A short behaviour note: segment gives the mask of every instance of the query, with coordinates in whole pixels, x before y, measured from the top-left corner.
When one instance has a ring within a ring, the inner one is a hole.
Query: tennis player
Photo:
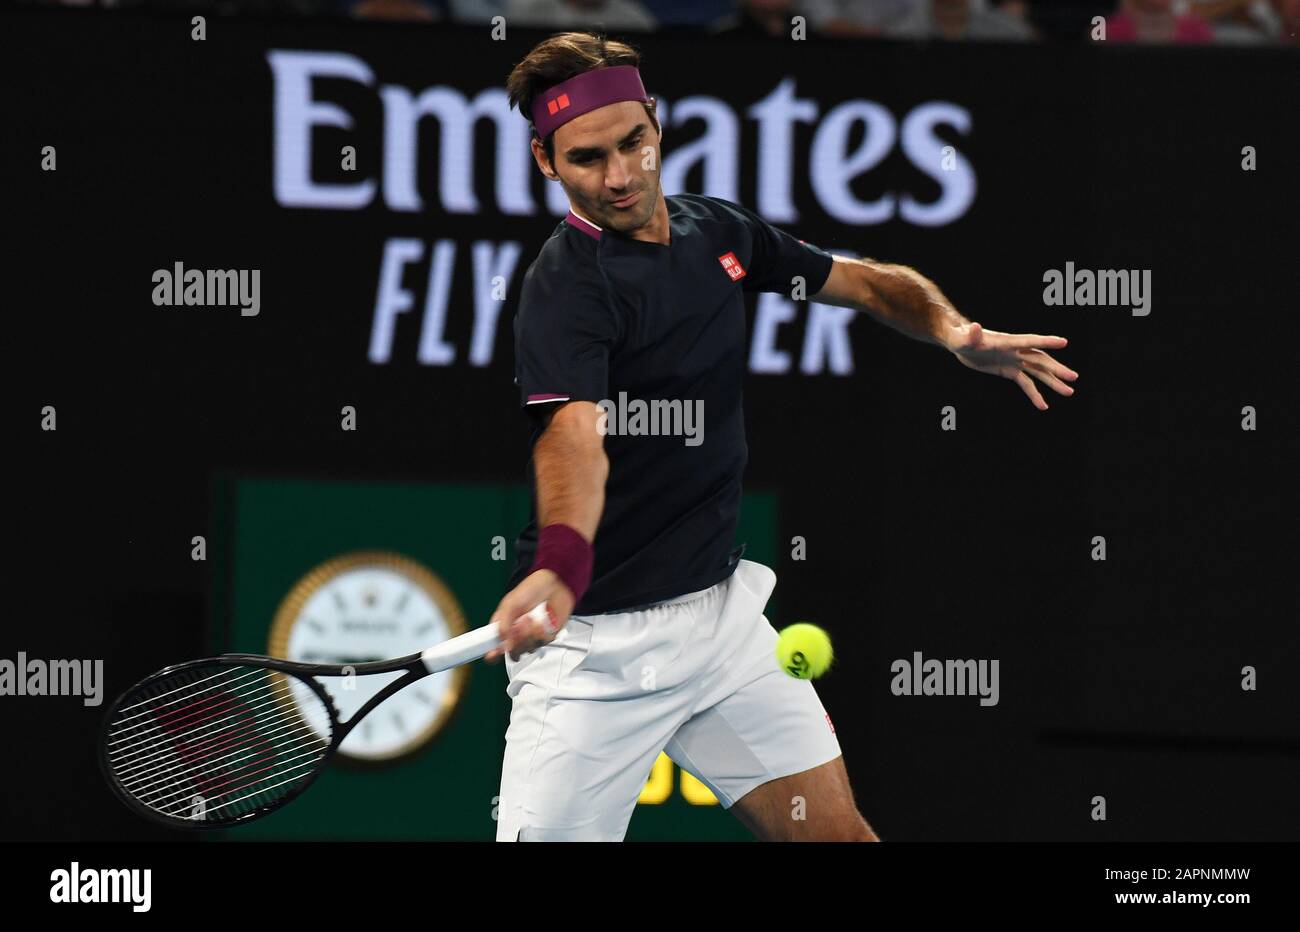
[[[508,100],[531,120],[533,157],[544,176],[561,184],[571,206],[525,274],[515,325],[516,379],[531,426],[532,518],[517,540],[518,563],[492,620],[500,626],[507,669],[512,702],[499,799],[497,840],[622,840],[640,792],[661,751],[702,782],[762,840],[879,840],[856,805],[834,727],[811,682],[788,677],[774,659],[776,632],[763,613],[776,579],[773,571],[733,549],[747,455],[741,399],[747,356],[744,291],[803,292],[819,302],[858,309],[918,340],[941,345],[967,367],[1015,380],[1038,408],[1047,408],[1033,378],[1068,396],[1075,374],[1043,351],[1067,345],[1062,337],[997,333],[963,318],[932,282],[907,267],[838,257],[778,230],[736,203],[701,195],[663,195],[660,180],[662,130],[639,73],[640,53],[623,43],[581,32],[554,35],[534,48],[508,76]],[[633,400],[679,402],[680,411],[702,413],[690,436],[666,433],[616,432]],[[546,600],[552,618],[539,622],[525,613]]]

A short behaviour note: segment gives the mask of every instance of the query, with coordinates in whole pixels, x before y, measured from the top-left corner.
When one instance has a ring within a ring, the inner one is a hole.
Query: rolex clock
[[[352,665],[410,655],[466,631],[462,609],[448,587],[426,567],[402,555],[379,551],[362,551],[334,558],[309,571],[291,590],[278,608],[270,633],[269,655],[306,663]],[[401,690],[375,709],[342,741],[339,756],[356,761],[391,761],[413,753],[430,743],[447,722],[463,691],[470,667],[462,666],[429,676]],[[343,677],[320,680],[335,703],[340,722],[345,722],[385,685],[402,675],[401,671],[381,676]]]

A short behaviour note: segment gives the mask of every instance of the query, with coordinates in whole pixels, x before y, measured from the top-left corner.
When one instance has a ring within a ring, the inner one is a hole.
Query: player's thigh
[[[498,839],[617,840],[623,836],[641,790],[660,751],[687,714],[686,697],[680,690],[641,690],[635,679],[638,666],[625,656],[645,646],[641,643],[627,644],[626,633],[643,627],[637,618],[627,615],[606,617],[595,647],[590,643],[591,624],[571,621],[559,640],[508,666],[512,702],[498,804]],[[659,632],[667,642],[686,634],[684,630]]]
[[[666,706],[657,708],[654,695],[632,703],[616,704],[583,699],[556,699],[529,695],[538,688],[526,685],[516,699],[504,755],[498,819],[498,840],[622,840],[640,791],[681,714]]]
[[[672,759],[707,785],[727,809],[757,788],[772,781],[816,768],[839,757],[842,752],[829,717],[811,682],[790,678],[777,667],[775,658],[757,659],[741,672],[740,685],[715,704],[695,714],[680,727],[664,749]]]
[[[879,840],[857,808],[842,756],[806,771],[777,778],[756,787],[735,803],[731,810],[758,839],[766,841],[875,841]]]

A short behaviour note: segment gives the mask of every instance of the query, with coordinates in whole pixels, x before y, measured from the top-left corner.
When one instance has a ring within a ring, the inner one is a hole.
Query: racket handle
[[[426,649],[421,653],[421,658],[430,674],[456,667],[481,658],[501,644],[497,625],[492,622]],[[538,604],[529,614],[541,620],[548,617],[545,602]]]

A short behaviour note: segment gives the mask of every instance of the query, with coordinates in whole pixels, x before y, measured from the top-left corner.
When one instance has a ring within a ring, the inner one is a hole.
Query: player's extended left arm
[[[1039,410],[1048,408],[1033,381],[1034,377],[1066,397],[1075,391],[1061,380],[1077,380],[1078,374],[1046,353],[1043,348],[1062,348],[1069,342],[1064,337],[1033,334],[1013,334],[987,330],[962,316],[935,283],[908,266],[837,256],[824,286],[810,299],[819,303],[853,308],[914,339],[943,347],[954,354],[966,367],[1014,380]]]

